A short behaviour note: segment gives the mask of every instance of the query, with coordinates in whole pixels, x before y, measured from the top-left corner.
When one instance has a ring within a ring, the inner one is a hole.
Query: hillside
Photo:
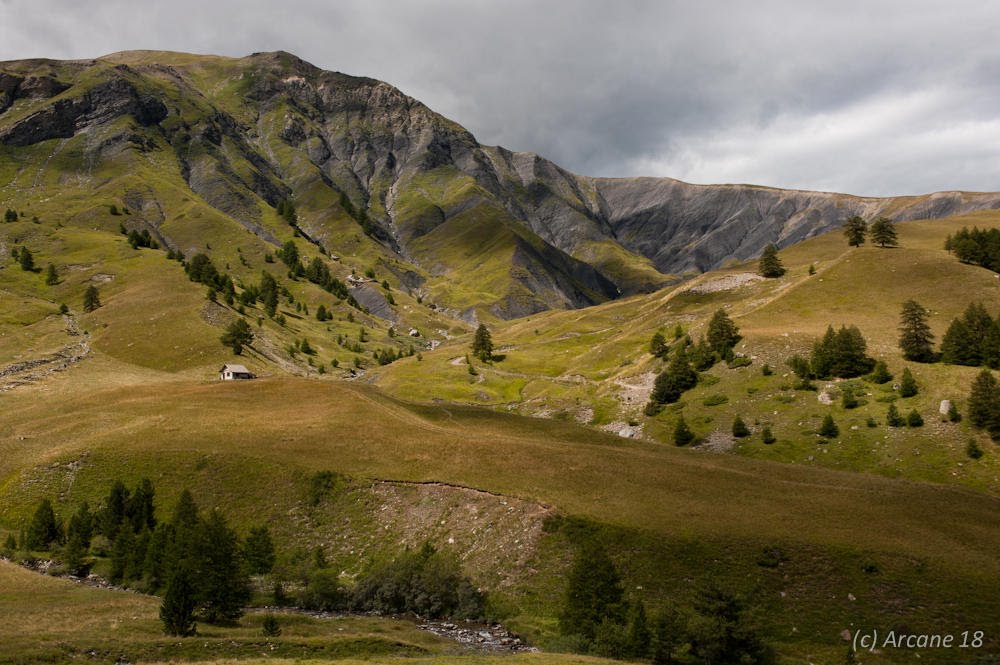
[[[710,583],[742,595],[781,663],[843,663],[843,631],[869,627],[957,633],[973,626],[990,630],[983,652],[935,652],[934,663],[959,663],[997,652],[1000,448],[967,421],[945,422],[938,407],[947,398],[965,415],[974,368],[904,361],[897,344],[900,306],[911,298],[927,306],[935,339],[974,301],[1000,316],[998,275],[959,261],[943,249],[945,238],[962,227],[1000,228],[1000,195],[955,192],[886,200],[738,185],[691,185],[667,178],[602,179],[575,175],[536,155],[480,145],[468,131],[383,82],[320,70],[286,53],[261,53],[238,59],[132,51],[88,61],[0,62],[0,520],[0,541],[19,534],[41,498],[51,498],[63,520],[84,500],[97,507],[113,480],[152,479],[161,515],[189,488],[202,508],[224,510],[241,536],[260,523],[270,526],[284,570],[303,571],[318,547],[345,586],[373,565],[428,542],[456,556],[506,625],[547,650],[573,650],[558,626],[569,570],[580,551],[600,543],[620,570],[628,598],[686,613]],[[65,585],[0,562],[0,642],[14,645],[15,662],[55,661],[94,651],[96,660],[246,662],[264,654],[256,615],[181,643],[158,635],[155,598]],[[297,620],[268,654],[280,658],[392,658],[392,662],[499,662],[493,656],[471,655],[394,619]],[[740,329],[740,368],[717,363],[677,402],[650,416],[643,410],[665,361],[648,352],[653,334],[702,336],[721,307]],[[862,379],[817,381],[816,390],[795,389],[787,358],[810,350],[828,326],[858,325],[873,355],[897,377],[909,367],[921,390],[912,398]],[[848,247],[838,225],[851,214],[897,218],[900,248]],[[758,277],[755,257],[773,241],[788,272],[775,280]],[[491,329],[496,357],[487,363],[470,355],[473,330],[482,321]],[[923,415],[924,427],[889,428],[888,404]],[[258,380],[220,383],[217,368],[230,361],[246,364]],[[516,655],[502,662],[567,663],[603,661],[546,653]],[[239,356],[219,338],[238,320],[251,332]],[[915,651],[865,653],[864,663],[912,663]],[[672,431],[683,414],[697,445],[674,447]],[[737,440],[729,434],[736,415],[748,422],[752,436]],[[838,398],[850,385],[863,403],[847,410]],[[837,437],[817,436],[828,414],[841,428]],[[985,453],[973,460],[965,450],[972,439]],[[93,620],[77,627],[66,618],[83,612]],[[765,426],[777,436],[770,446],[760,439]]]
[[[290,231],[274,211],[284,198],[295,202],[300,237],[359,272],[376,265],[403,289],[471,319],[480,316],[510,319],[552,308],[577,308],[656,288],[676,279],[671,274],[718,267],[729,259],[750,259],[771,241],[783,246],[828,230],[852,214],[888,214],[899,220],[945,216],[1000,205],[996,195],[955,193],[896,199],[864,199],[836,194],[787,191],[748,186],[695,186],[668,179],[595,179],[572,174],[535,155],[481,146],[468,131],[383,82],[320,70],[287,53],[264,53],[236,59],[156,52],[125,52],[90,61],[25,61],[0,63],[0,144],[6,165],[0,205],[29,209],[44,219],[52,209],[68,220],[85,224],[93,215],[94,194],[134,213],[127,227],[151,232],[161,245],[187,253],[202,250],[209,235],[249,231],[248,243],[259,252],[286,240]],[[220,258],[235,259],[231,247],[216,245]],[[74,189],[87,191],[86,203],[75,202]]]

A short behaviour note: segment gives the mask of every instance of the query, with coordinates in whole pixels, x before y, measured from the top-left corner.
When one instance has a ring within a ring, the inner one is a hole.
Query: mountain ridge
[[[695,185],[671,178],[601,178],[577,175],[536,154],[483,145],[465,128],[383,81],[323,70],[285,51],[257,53],[241,58],[154,51],[125,51],[90,60],[25,60],[0,63],[0,142],[9,152],[83,138],[78,161],[58,160],[59,179],[66,180],[102,168],[124,180],[147,153],[166,153],[156,169],[171,171],[205,203],[273,246],[281,242],[265,220],[282,199],[293,200],[299,212],[297,231],[324,251],[349,255],[343,241],[350,224],[359,225],[386,263],[400,262],[411,289],[422,289],[470,321],[482,315],[515,318],[551,308],[580,308],[629,294],[653,291],[677,280],[680,274],[710,270],[730,261],[751,259],[772,242],[781,247],[823,233],[853,214],[888,215],[900,221],[1000,208],[1000,193],[943,192],[917,196],[877,198],[746,185]],[[160,188],[128,186],[118,197],[143,213],[142,223],[168,247],[190,251],[162,227],[171,225]],[[43,170],[62,146],[58,144],[45,160]],[[0,196],[10,205],[14,199],[0,189]]]

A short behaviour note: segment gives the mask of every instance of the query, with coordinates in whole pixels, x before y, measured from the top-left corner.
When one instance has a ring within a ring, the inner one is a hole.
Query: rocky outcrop
[[[89,126],[101,125],[123,115],[132,115],[141,126],[155,125],[167,117],[167,108],[162,101],[153,96],[140,94],[132,84],[121,78],[113,78],[90,89],[79,97],[58,100],[16,122],[0,131],[0,143],[15,146],[25,146],[55,138],[69,138]]]

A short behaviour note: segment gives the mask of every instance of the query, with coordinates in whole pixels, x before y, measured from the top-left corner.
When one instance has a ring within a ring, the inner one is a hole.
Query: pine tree
[[[262,271],[260,284],[258,288],[259,296],[268,317],[275,318],[279,300],[278,290],[278,285],[275,279],[266,271]]]
[[[768,445],[772,444],[777,440],[773,433],[770,427],[765,426],[761,432],[762,442]]]
[[[649,351],[654,357],[661,357],[665,355],[668,349],[664,335],[661,332],[657,331],[652,337],[650,342]]]
[[[932,343],[934,338],[927,321],[929,314],[927,310],[914,300],[910,300],[903,304],[901,315],[899,345],[906,359],[918,362],[931,362],[934,358]]]
[[[695,436],[688,426],[682,414],[680,414],[674,428],[673,435],[674,444],[679,447],[685,446],[691,443],[695,438]]]
[[[864,244],[867,231],[867,224],[862,217],[856,215],[851,217],[845,222],[844,229],[844,233],[848,240],[849,245],[853,247],[860,246]]]
[[[894,222],[886,217],[878,217],[870,226],[869,232],[872,242],[878,244],[881,248],[898,246],[898,240]]]
[[[776,278],[784,275],[786,271],[782,264],[778,255],[778,248],[773,244],[769,244],[763,251],[759,260],[758,273],[762,276],[768,278]]]
[[[175,569],[170,577],[160,609],[160,618],[163,623],[166,634],[179,637],[187,637],[196,634],[196,625],[194,619],[194,613],[197,605],[191,572],[185,566],[180,566]]]
[[[85,290],[83,302],[83,308],[85,312],[91,312],[102,306],[101,303],[97,286],[91,285]]]
[[[982,359],[981,346],[975,341],[967,325],[963,320],[956,318],[952,322],[942,339],[941,346],[941,361],[948,364],[972,366],[980,366]]]
[[[276,637],[281,635],[281,627],[276,617],[273,614],[267,613],[262,622],[262,635],[265,637]]]
[[[919,427],[923,426],[924,422],[922,417],[916,409],[912,409],[907,416],[907,426],[912,428]]]
[[[743,438],[749,436],[751,432],[745,423],[739,415],[737,415],[734,420],[732,426],[732,435],[736,438]]]
[[[629,603],[626,640],[626,654],[632,658],[645,658],[650,652],[652,637],[649,627],[644,603],[640,601]]]
[[[707,334],[707,341],[710,347],[722,358],[742,339],[739,329],[733,321],[729,318],[724,309],[719,308],[714,314],[708,325]]]
[[[118,531],[125,520],[126,510],[130,495],[122,480],[116,480],[113,484],[98,516],[97,525],[102,535],[109,540],[113,541],[117,535]]]
[[[626,609],[620,575],[603,547],[595,542],[586,542],[579,551],[567,580],[567,588],[559,621],[560,632],[565,635],[579,635],[588,640],[593,640],[598,626],[607,619],[617,623],[623,622]]]
[[[49,263],[47,267],[45,283],[49,286],[57,285],[59,282],[58,274],[55,267],[53,263]]]
[[[18,259],[20,267],[23,271],[30,272],[34,271],[35,267],[33,256],[27,247],[23,247],[18,254]]]
[[[839,428],[836,424],[831,414],[826,414],[818,431],[819,435],[826,438],[836,438],[839,434]]]
[[[653,665],[673,665],[673,651],[681,645],[686,629],[685,623],[679,612],[674,607],[667,607],[658,614],[654,622],[653,648],[652,661]]]
[[[656,378],[650,399],[653,404],[666,404],[678,401],[684,391],[694,387],[697,383],[697,374],[690,365],[685,348],[679,344],[669,364]]]
[[[269,574],[273,568],[276,558],[274,546],[267,526],[251,528],[251,529],[243,545],[242,554],[248,570],[251,574]]]
[[[484,324],[480,324],[476,331],[472,345],[472,354],[483,362],[491,362],[493,355],[493,345],[490,331]]]
[[[196,585],[203,614],[208,623],[239,618],[242,614],[244,604],[249,601],[251,593],[248,576],[240,562],[239,542],[236,534],[229,527],[221,513],[213,510],[203,522],[203,538],[204,548],[200,553],[200,570]]]
[[[986,429],[994,440],[1000,440],[1000,383],[988,369],[984,369],[975,378],[971,388],[968,407],[969,422],[976,427]]]
[[[294,269],[300,263],[299,252],[293,240],[288,240],[282,247],[277,256],[290,268]]]
[[[891,403],[888,408],[886,418],[886,424],[890,427],[899,427],[904,426],[905,422],[894,403]]]
[[[47,549],[53,544],[59,544],[62,540],[62,531],[57,521],[51,501],[43,498],[38,505],[28,528],[24,542],[25,549],[32,550],[40,550]]]
[[[842,390],[841,402],[843,407],[848,410],[856,408],[859,406],[859,402],[854,390],[851,386],[845,386]]]
[[[873,383],[879,385],[884,384],[892,380],[893,376],[889,371],[885,362],[880,360],[876,362],[872,372],[867,378]]]
[[[143,478],[129,497],[125,509],[125,516],[129,522],[133,531],[137,533],[145,529],[153,530],[156,525],[154,502],[155,496],[155,490],[149,478]]]
[[[917,395],[919,391],[917,383],[909,369],[910,368],[904,368],[900,384],[900,396],[906,398]]]
[[[249,324],[242,317],[236,319],[230,323],[225,332],[220,338],[220,341],[223,345],[231,347],[235,355],[241,355],[244,346],[249,346],[254,337],[253,332]]]
[[[69,542],[75,539],[79,542],[80,546],[85,550],[90,546],[94,528],[94,518],[90,511],[89,506],[87,502],[82,502],[78,508],[77,512],[71,517],[67,530],[67,541]]]

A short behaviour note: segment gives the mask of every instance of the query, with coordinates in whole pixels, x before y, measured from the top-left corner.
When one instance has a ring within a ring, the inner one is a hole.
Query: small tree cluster
[[[359,579],[353,593],[352,604],[356,610],[386,613],[412,613],[433,618],[445,618],[482,619],[485,611],[485,597],[462,573],[456,557],[438,551],[427,542],[418,550],[408,551],[389,562],[374,567]]]
[[[692,368],[688,358],[685,345],[678,345],[668,365],[656,378],[650,398],[650,405],[646,412],[655,411],[657,406],[678,401],[683,393],[696,385],[698,380],[697,372]]]
[[[810,365],[813,375],[818,378],[838,377],[849,378],[860,376],[872,370],[875,361],[867,356],[867,344],[859,328],[852,326],[842,326],[836,333],[830,325],[823,338],[814,344]]]
[[[985,366],[995,369],[1000,369],[1000,315],[995,321],[981,303],[970,303],[961,318],[955,318],[942,339],[940,352],[942,363],[971,366]]]
[[[968,406],[968,415],[970,423],[974,426],[986,430],[994,441],[1000,441],[1000,383],[988,369],[983,369],[975,378],[971,387]]]
[[[1000,273],[1000,229],[981,230],[974,226],[971,230],[963,227],[960,231],[947,237],[944,248],[955,255],[962,262],[980,266],[996,272]]]
[[[230,323],[225,332],[220,338],[221,343],[225,346],[230,347],[235,355],[241,355],[244,347],[248,346],[252,343],[254,336],[253,332],[250,326],[244,318],[240,317]]]

